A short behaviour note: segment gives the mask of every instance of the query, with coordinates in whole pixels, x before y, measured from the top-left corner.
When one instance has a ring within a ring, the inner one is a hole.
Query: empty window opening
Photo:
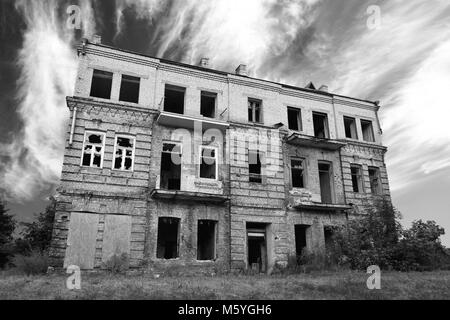
[[[249,268],[257,272],[266,272],[267,268],[267,256],[266,233],[266,225],[258,223],[247,223],[247,246],[248,264]]]
[[[103,160],[104,143],[105,133],[87,132],[86,131],[83,149],[82,166],[95,167],[101,168]]]
[[[216,102],[217,94],[203,91],[201,93],[201,115],[205,117],[213,118],[215,117],[216,109]]]
[[[363,135],[363,140],[369,142],[374,142],[374,136],[372,122],[367,120],[361,120],[361,127]]]
[[[198,223],[197,249],[197,260],[216,260],[216,230],[217,222],[209,220],[199,220]]]
[[[298,131],[302,131],[302,125],[301,114],[301,110],[299,109],[288,107],[288,125],[290,130]]]
[[[134,149],[134,145],[135,141],[134,138],[129,137],[117,136],[115,142],[115,148],[114,169],[128,171],[133,171]]]
[[[113,73],[99,70],[94,70],[92,80],[90,96],[93,97],[101,98],[106,99],[110,99],[112,86]]]
[[[307,232],[310,227],[309,225],[295,225],[295,242],[296,248],[297,262],[299,262],[300,258],[307,248]]]
[[[248,121],[250,122],[257,123],[261,123],[261,104],[262,104],[260,100],[250,99],[248,99]]]
[[[249,151],[249,181],[252,182],[258,183],[262,183],[262,172],[261,157],[261,153],[258,151]]]
[[[305,187],[304,178],[304,161],[300,159],[292,159],[291,162],[292,185],[293,188],[303,188]]]
[[[162,259],[173,259],[178,258],[178,254],[179,224],[180,219],[174,218],[160,217],[158,221],[157,258]]]
[[[183,114],[184,110],[185,88],[173,86],[171,85],[166,85],[165,87],[164,110],[165,111],[174,113]]]
[[[139,99],[140,83],[140,78],[131,76],[123,75],[122,76],[119,101],[120,100],[121,101],[134,103],[138,103]]]
[[[356,122],[355,118],[348,117],[344,117],[344,122],[345,132],[346,138],[354,139],[358,139],[357,133]]]
[[[323,138],[328,139],[329,137],[328,119],[327,114],[315,112],[313,112],[313,114],[314,136],[318,138]]]
[[[218,171],[217,162],[217,156],[218,156],[216,148],[206,147],[201,147],[200,162],[200,178],[211,179],[217,179],[217,169]]]
[[[326,251],[330,251],[333,247],[334,237],[333,239],[334,231],[333,227],[329,226],[324,226],[324,233],[325,245]]]
[[[331,172],[331,165],[328,163],[319,163],[318,167],[319,169],[320,188],[321,192],[321,197],[322,203],[331,203],[333,202],[332,195]]]
[[[379,169],[374,167],[369,167],[368,172],[369,172],[369,176],[371,191],[372,194],[379,194],[381,193],[381,189],[380,178]]]
[[[160,189],[173,190],[180,190],[181,184],[181,162],[182,156],[181,149],[181,145],[174,143],[163,143],[163,147],[161,161]]]
[[[353,192],[360,193],[358,192],[363,192],[363,188],[362,171],[361,166],[357,165],[351,165],[351,172],[352,184]]]

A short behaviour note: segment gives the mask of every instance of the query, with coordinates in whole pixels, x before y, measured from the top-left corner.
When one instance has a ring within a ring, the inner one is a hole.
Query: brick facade
[[[335,95],[322,91],[298,88],[219,71],[158,59],[86,42],[79,47],[79,68],[74,96],[66,99],[72,116],[68,128],[61,183],[57,191],[57,208],[51,252],[55,267],[79,262],[86,268],[100,268],[115,253],[128,253],[132,267],[148,267],[160,269],[171,267],[199,268],[203,270],[232,269],[255,267],[252,259],[256,259],[264,271],[269,271],[277,264],[284,265],[290,255],[296,254],[296,225],[305,226],[306,248],[312,252],[323,252],[325,248],[324,228],[345,223],[349,217],[364,213],[377,197],[389,197],[389,187],[384,157],[386,150],[382,145],[377,103]],[[176,141],[181,151],[179,190],[165,190],[161,168],[163,145]],[[170,259],[158,258],[159,224],[167,218],[177,221],[176,255]],[[103,156],[99,167],[83,165],[83,149],[87,131],[104,134]],[[214,259],[198,261],[199,220],[215,222]],[[116,138],[122,135],[133,138],[133,165],[131,170],[114,170]],[[113,73],[110,99],[90,97],[94,69]],[[166,85],[184,88],[183,114],[173,114],[164,111]],[[203,145],[217,151],[217,173],[215,178],[201,178],[199,162]],[[140,78],[138,103],[119,102],[122,75]],[[313,111],[327,115],[328,139],[314,139]],[[201,91],[215,94],[215,118],[205,118],[200,113]],[[318,164],[329,163],[330,203],[324,203]],[[261,152],[261,181],[252,182],[249,166],[249,154],[253,151]],[[304,188],[293,188],[291,159],[302,159]],[[288,128],[287,106],[301,111],[301,130],[294,132]],[[261,103],[260,118],[256,124],[248,120],[248,99],[255,99]],[[359,139],[346,139],[343,116],[354,117]],[[374,142],[362,141],[361,119],[371,121]],[[360,165],[362,190],[354,192],[351,168]],[[368,169],[377,168],[380,192],[373,194]]]

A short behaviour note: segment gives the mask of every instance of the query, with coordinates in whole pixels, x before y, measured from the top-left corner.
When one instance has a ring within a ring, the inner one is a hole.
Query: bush
[[[48,256],[46,252],[42,252],[38,250],[33,250],[28,254],[19,254],[14,256],[12,260],[12,264],[15,268],[14,269],[19,272],[27,275],[31,275],[46,274],[49,264],[49,260]]]
[[[113,273],[113,274],[117,274],[126,272],[129,268],[129,257],[127,253],[122,253],[121,255],[115,254],[105,263],[104,262],[103,268]]]

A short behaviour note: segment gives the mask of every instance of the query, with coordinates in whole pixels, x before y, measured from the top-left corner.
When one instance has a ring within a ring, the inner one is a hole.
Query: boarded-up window
[[[90,95],[92,97],[102,98],[105,99],[110,99],[112,86],[113,73],[99,70],[94,70],[92,79]]]
[[[95,167],[99,168],[103,166],[103,159],[105,139],[105,133],[100,132],[86,131],[85,135],[83,147],[82,166]]]
[[[197,248],[197,260],[216,260],[216,230],[217,222],[209,220],[199,220],[198,223]]]
[[[120,92],[119,100],[122,101],[127,102],[138,103],[139,99],[140,83],[140,78],[131,76],[123,75],[122,76]]]
[[[64,263],[64,269],[71,265],[75,265],[80,267],[80,269],[93,269],[94,267],[96,244],[97,234],[98,230],[99,216],[96,214],[73,212],[70,215],[69,229],[68,233],[66,253]]]
[[[114,169],[119,170],[128,171],[132,171],[133,169],[134,160],[135,140],[133,137],[125,136],[116,136],[115,140],[114,163]]]
[[[105,219],[103,239],[102,250],[102,261],[106,262],[111,259],[114,255],[119,256],[130,253],[131,229],[131,217],[123,215],[106,215]]]
[[[158,219],[158,228],[157,251],[157,258],[162,259],[173,259],[178,258],[179,223],[180,219],[176,218],[162,217]]]

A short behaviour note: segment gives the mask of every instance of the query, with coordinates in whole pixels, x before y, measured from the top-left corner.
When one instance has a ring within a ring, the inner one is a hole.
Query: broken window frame
[[[380,170],[378,167],[369,166],[371,167],[368,167],[369,180],[371,192],[371,194],[376,195],[381,195],[382,193],[382,188]],[[376,173],[373,175],[370,173],[372,172]]]
[[[83,167],[98,168],[100,169],[103,168],[104,154],[106,136],[105,132],[90,130],[86,130],[84,136],[80,167],[81,166]],[[93,165],[95,157],[91,156],[90,161],[90,165],[88,166],[83,164],[86,151],[86,148],[89,144],[93,153],[90,154],[92,155],[99,154],[101,158],[100,161],[100,166],[95,166]],[[102,136],[102,143],[100,144],[88,142],[88,137],[91,135],[97,135]],[[99,152],[95,151],[96,146],[97,147],[101,147],[101,151]]]
[[[302,120],[302,113],[300,108],[292,107],[288,106],[287,108],[288,120],[288,128],[291,130],[295,131],[299,131],[299,132],[303,131]],[[290,122],[289,116],[290,112],[296,112],[296,115],[297,129],[291,127]]]
[[[212,118],[212,119],[216,118],[217,108],[217,96],[218,96],[216,92],[204,91],[202,90],[200,94],[200,114],[204,117],[208,118]],[[202,98],[205,97],[214,98],[214,108],[212,114],[212,116],[205,116],[203,113]]]
[[[258,99],[250,98],[248,98],[248,122],[253,123],[257,123],[261,124],[263,123],[262,118],[262,100]]]
[[[348,139],[357,140],[358,140],[358,134],[357,129],[356,118],[348,116],[343,116],[344,130],[345,137]],[[351,121],[350,126],[348,129],[347,126],[348,121]],[[349,130],[350,134],[350,136],[347,135],[347,131]],[[352,127],[352,123],[353,125],[353,130]]]
[[[218,233],[218,221],[214,220],[204,219],[199,219],[197,222],[197,256],[196,260],[199,261],[213,261],[217,260],[217,253]],[[211,259],[200,259],[199,244],[199,226],[201,222],[213,223],[214,225],[213,245],[214,245],[213,251],[213,255]]]
[[[350,169],[352,184],[352,191],[355,193],[364,193],[363,176],[363,170],[361,165],[357,164],[352,164],[350,165]],[[356,186],[358,190],[356,192],[355,189],[355,180],[353,179],[356,179]],[[354,169],[358,170],[355,174],[353,171]]]
[[[114,150],[112,162],[112,170],[130,172],[134,171],[135,153],[136,144],[136,140],[134,136],[119,134],[115,136],[114,145]],[[120,169],[116,168],[115,169],[116,154],[118,150],[122,150],[122,156],[121,154],[122,162],[121,167]],[[129,139],[133,146],[131,147],[123,147],[118,145],[118,139],[120,138]],[[125,162],[126,158],[130,158],[130,156],[127,156],[126,153],[127,151],[131,151],[131,165],[130,169],[126,169],[125,166]]]
[[[313,119],[313,123],[314,137],[321,139],[330,139],[329,121],[329,117],[327,113],[318,111],[313,111],[312,114]],[[324,137],[320,137],[317,135],[316,134],[316,129],[314,123],[314,116],[319,116],[323,117],[324,135]]]
[[[305,175],[306,171],[306,163],[305,159],[301,158],[291,158],[290,164],[291,182],[291,188],[294,189],[302,189],[306,188],[306,179]],[[301,171],[302,183],[302,187],[294,186],[294,170]],[[300,162],[301,164],[301,168],[295,167],[294,166],[293,162]]]
[[[184,115],[186,110],[186,87],[179,86],[166,83],[164,87],[164,92],[163,111],[177,114],[181,114]],[[182,111],[181,113],[179,112],[170,111],[166,110],[166,103],[167,99],[166,95],[168,90],[171,91],[182,92],[183,94],[183,100]]]
[[[251,183],[255,183],[262,184],[264,181],[263,176],[264,178],[263,169],[263,163],[264,155],[261,151],[257,150],[249,150],[248,153],[248,162],[249,178],[249,182]],[[259,161],[259,165],[260,165],[259,169],[260,173],[252,173],[251,171],[252,165],[257,165],[258,163],[258,159]],[[255,164],[250,163],[251,154],[256,154],[257,159],[257,163]]]
[[[111,99],[112,89],[113,80],[114,76],[113,72],[98,69],[94,69],[93,72],[91,81],[90,92],[89,96],[94,98],[110,100]],[[93,88],[94,82],[96,78],[99,78],[106,79],[110,80],[109,87],[109,94],[108,96],[104,96],[94,95]]]
[[[371,120],[361,119],[360,121],[361,125],[362,135],[363,141],[368,142],[375,142],[375,138],[373,125],[373,121]],[[366,130],[364,129],[365,127],[364,123],[369,126],[368,131]],[[367,133],[367,131],[369,135],[368,137]]]
[[[214,146],[207,146],[203,145],[199,147],[199,162],[198,177],[201,179],[212,180],[217,181],[219,180],[218,173],[218,158],[219,148]],[[214,159],[215,163],[215,178],[210,178],[202,177],[201,174],[201,168],[203,159]],[[206,149],[214,150],[214,157],[204,156],[203,154],[203,150]]]
[[[141,78],[139,77],[123,74],[121,76],[121,84],[119,94],[119,101],[138,104],[139,103],[140,89],[141,82]],[[132,101],[128,100],[123,97],[125,94],[123,90],[124,90],[124,81],[126,84],[126,82],[130,83],[137,84],[137,94],[136,99]]]

